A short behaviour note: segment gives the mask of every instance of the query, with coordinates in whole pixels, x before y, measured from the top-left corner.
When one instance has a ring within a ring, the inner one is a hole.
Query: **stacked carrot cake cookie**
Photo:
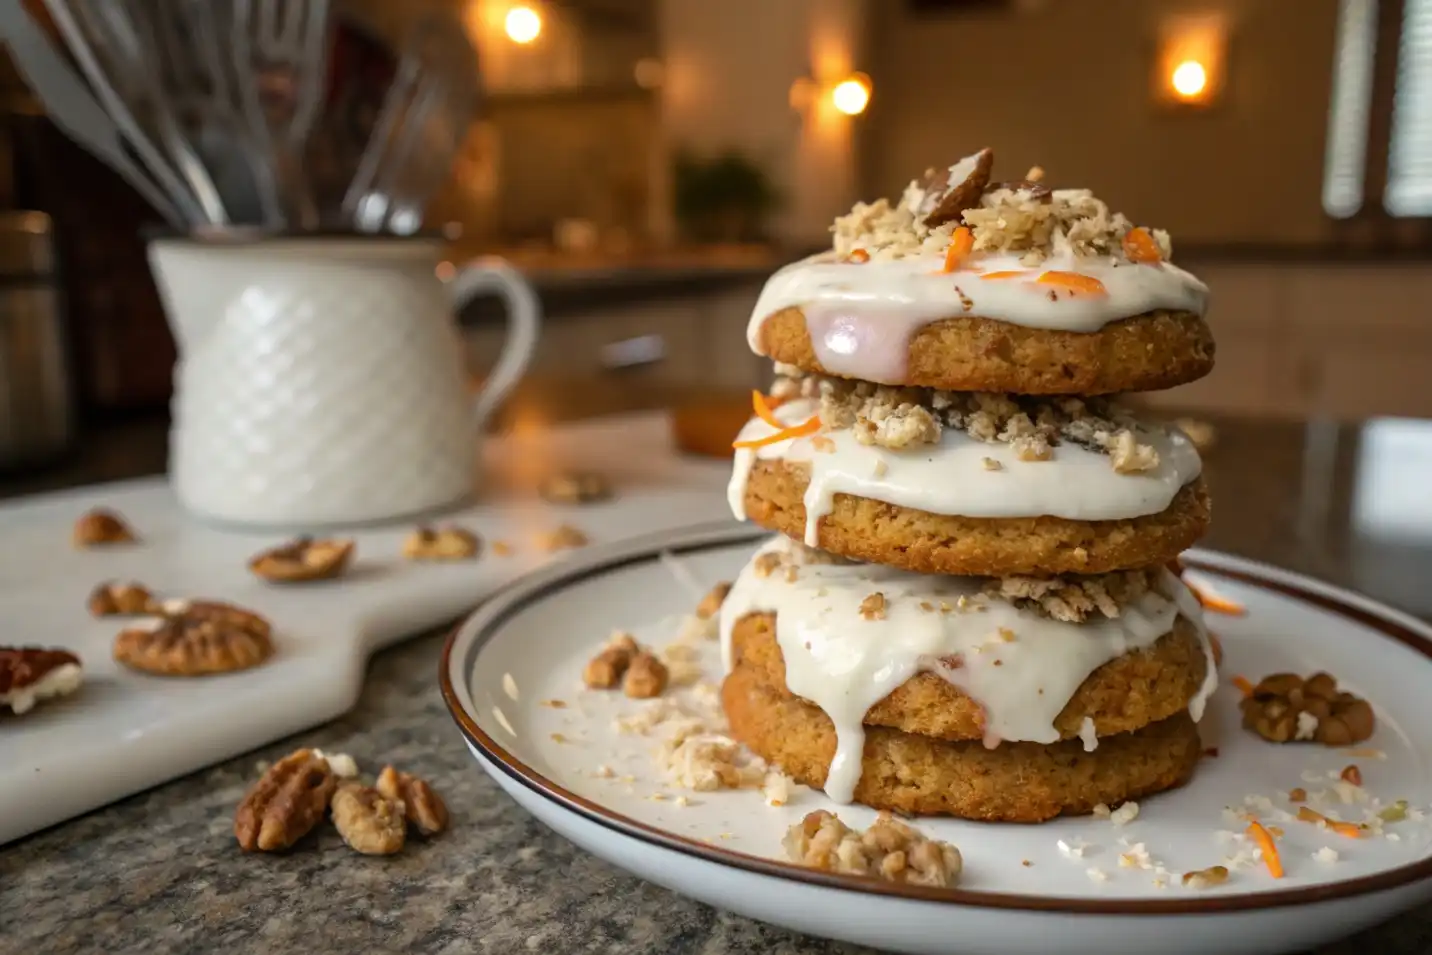
[[[1166,234],[1133,225],[1086,190],[1048,188],[1035,169],[1022,181],[991,183],[992,153],[986,150],[912,183],[898,201],[859,205],[835,223],[833,249],[782,269],[768,281],[749,326],[750,347],[776,362],[777,380],[738,439],[729,500],[736,515],[775,532],[740,574],[720,613],[726,675],[721,697],[734,734],[755,752],[840,802],[990,820],[1036,821],[1122,802],[1184,783],[1202,754],[1196,724],[1217,679],[1197,600],[1168,566],[1206,531],[1210,510],[1197,453],[1183,434],[1139,420],[1109,395],[1171,387],[1207,375],[1214,363],[1204,284],[1172,264]]]

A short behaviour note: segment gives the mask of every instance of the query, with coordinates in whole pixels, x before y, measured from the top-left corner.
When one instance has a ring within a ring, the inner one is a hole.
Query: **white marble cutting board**
[[[555,556],[537,553],[533,535],[569,522],[598,543],[729,516],[722,493],[730,468],[721,462],[679,457],[672,448],[665,414],[609,417],[559,429],[538,428],[487,443],[484,456],[489,489],[476,505],[440,518],[463,523],[490,541],[505,540],[516,546],[514,555],[447,564],[415,564],[400,558],[400,543],[412,525],[355,531],[356,559],[345,579],[281,588],[250,576],[245,563],[254,552],[282,541],[282,536],[213,528],[185,516],[162,478],[131,481],[27,498],[0,505],[0,644],[61,646],[82,656],[87,681],[77,696],[39,706],[23,717],[0,716],[0,844],[336,717],[354,705],[372,651],[456,619],[500,586]],[[132,672],[112,662],[109,649],[123,618],[93,619],[84,605],[93,586],[107,579],[140,581],[161,596],[224,599],[252,608],[274,623],[276,654],[266,665],[243,673],[198,679],[165,678]],[[557,507],[509,489],[560,466],[588,467],[611,476],[617,493],[609,503]],[[73,519],[96,505],[122,513],[143,540],[136,545],[86,550],[71,547]]]

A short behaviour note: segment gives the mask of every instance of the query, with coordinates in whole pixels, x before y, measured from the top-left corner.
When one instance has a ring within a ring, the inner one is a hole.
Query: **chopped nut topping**
[[[326,539],[322,540],[306,537],[299,537],[290,542],[257,555],[249,561],[249,569],[256,575],[271,582],[292,583],[331,579],[341,575],[347,568],[355,547],[353,540]]]
[[[543,481],[539,487],[539,493],[544,499],[554,503],[573,504],[589,503],[606,499],[611,496],[612,490],[609,480],[601,474],[590,472],[573,471],[556,474]]]
[[[816,810],[788,829],[783,844],[790,859],[799,864],[835,873],[878,877],[892,882],[946,887],[954,885],[962,872],[962,858],[958,849],[950,844],[930,839],[884,811],[863,834],[850,828],[835,815],[824,810]]]
[[[1138,443],[1134,433],[1125,429],[1115,433],[1112,446],[1109,450],[1115,471],[1122,473],[1137,473],[1157,469],[1159,462],[1159,455],[1153,447]]]
[[[1205,888],[1226,882],[1230,872],[1225,866],[1217,865],[1208,868],[1185,873],[1182,877],[1183,884],[1195,888]]]
[[[1375,715],[1368,702],[1350,693],[1338,691],[1335,678],[1325,673],[1318,673],[1306,679],[1290,672],[1265,676],[1241,702],[1243,726],[1271,742],[1282,743],[1307,739],[1332,747],[1344,747],[1368,740],[1375,728]]]
[[[1154,570],[1120,571],[1101,575],[1042,578],[1026,577],[1008,577],[989,580],[982,591],[990,597],[1006,600],[1023,609],[1035,610],[1055,620],[1077,623],[1098,615],[1110,619],[1118,619],[1125,608],[1154,589],[1161,572]]]
[[[481,539],[472,531],[456,526],[447,526],[436,529],[424,526],[416,529],[408,536],[403,545],[403,555],[408,559],[418,561],[436,561],[469,559],[477,556],[481,547]]]
[[[884,593],[876,592],[865,597],[860,606],[859,611],[862,617],[867,620],[881,620],[885,619],[887,603]]]
[[[982,463],[983,469],[989,471],[999,471],[1004,469],[1004,465],[997,460],[989,457],[982,457]]]
[[[76,547],[82,548],[135,542],[137,538],[125,521],[115,512],[100,508],[86,512],[78,518],[73,529],[73,542]]]
[[[769,577],[782,563],[781,554],[774,552],[765,552],[755,559],[753,566],[753,570],[757,577],[764,578]]]
[[[696,616],[704,621],[715,617],[731,589],[732,583],[723,581],[716,584],[702,599],[695,611]]]
[[[549,553],[567,549],[583,547],[589,543],[588,537],[579,529],[564,523],[552,531],[539,534],[536,539],[536,545],[538,549]]]
[[[159,606],[152,592],[139,583],[121,583],[110,581],[98,585],[92,592],[87,601],[89,612],[95,617],[110,616],[124,616],[154,614],[159,611]]]

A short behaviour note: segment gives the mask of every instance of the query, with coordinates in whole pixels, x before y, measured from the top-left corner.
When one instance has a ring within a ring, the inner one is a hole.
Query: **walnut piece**
[[[133,669],[158,675],[193,676],[231,672],[254,667],[265,661],[273,652],[270,624],[259,615],[235,606],[214,602],[181,602],[164,605],[165,615],[154,621],[137,624],[119,632],[113,647],[113,659]]]
[[[460,526],[450,525],[439,528],[420,527],[411,532],[404,542],[402,551],[405,558],[416,561],[443,561],[471,559],[479,554],[482,540],[474,533]]]
[[[537,535],[536,544],[539,550],[550,553],[566,549],[578,548],[587,545],[589,541],[588,537],[579,529],[564,523],[554,530]]]
[[[634,638],[628,633],[618,631],[613,633],[600,652],[586,663],[583,673],[583,682],[589,689],[610,689],[616,687],[621,680],[627,668],[640,649]]]
[[[424,836],[436,835],[447,827],[449,820],[448,810],[444,802],[425,780],[387,765],[376,780],[376,788],[384,797],[401,805],[408,822]]]
[[[867,621],[882,620],[886,618],[887,600],[882,592],[873,592],[865,597],[862,601],[859,608],[860,615]]]
[[[78,518],[73,529],[73,542],[76,547],[84,548],[133,542],[137,540],[135,534],[123,519],[115,512],[100,507],[87,512]]]
[[[834,814],[824,810],[815,810],[788,829],[783,844],[790,859],[799,864],[835,873],[877,877],[888,881],[920,885],[947,887],[957,882],[962,870],[962,857],[956,846],[930,839],[884,811],[864,833],[851,829]]]
[[[321,821],[334,794],[337,780],[327,761],[309,749],[300,749],[273,764],[245,795],[235,814],[234,832],[240,847],[246,851],[276,851],[290,848]]]
[[[0,710],[7,709],[18,716],[27,712],[44,700],[68,695],[76,691],[82,683],[83,673],[80,658],[67,650],[27,646],[23,647],[0,647]]]
[[[695,610],[695,614],[699,619],[708,620],[716,616],[729,593],[733,584],[729,582],[722,581],[716,584],[702,599]]]
[[[391,855],[400,851],[406,842],[406,828],[403,804],[386,797],[376,789],[354,783],[346,783],[338,787],[331,800],[331,813],[335,826],[343,840],[349,847],[363,855]]]
[[[110,581],[97,585],[88,598],[87,605],[89,612],[95,617],[155,614],[159,609],[159,605],[150,591],[141,584],[134,582],[125,583]]]
[[[1357,744],[1371,737],[1375,729],[1375,713],[1368,702],[1350,693],[1338,691],[1335,677],[1321,672],[1305,679],[1293,673],[1279,673],[1264,677],[1241,703],[1243,727],[1271,742],[1280,743],[1309,740],[1331,747],[1344,747]]]
[[[270,582],[283,583],[306,582],[336,578],[346,570],[355,548],[353,540],[299,538],[254,556],[249,563],[249,569],[256,575]]]
[[[568,471],[550,476],[539,485],[539,494],[546,500],[553,503],[570,504],[590,503],[611,498],[612,488],[609,480],[598,472]]]
[[[1201,870],[1191,871],[1184,874],[1181,879],[1182,883],[1193,888],[1206,888],[1226,882],[1229,876],[1229,870],[1221,865],[1215,865]]]
[[[635,699],[647,699],[659,696],[665,689],[668,682],[668,669],[656,656],[649,652],[642,650],[632,657],[623,679],[623,692],[627,697]]]

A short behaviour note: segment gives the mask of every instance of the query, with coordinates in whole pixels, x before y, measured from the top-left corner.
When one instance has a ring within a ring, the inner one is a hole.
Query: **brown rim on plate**
[[[873,878],[823,872],[792,863],[717,847],[636,821],[566,789],[528,766],[481,729],[461,704],[450,676],[453,651],[466,622],[456,625],[446,640],[440,658],[439,684],[446,705],[466,739],[507,776],[543,798],[609,830],[702,860],[762,875],[846,891],[855,891],[907,899],[990,908],[1091,915],[1190,915],[1302,905],[1340,900],[1410,885],[1432,877],[1432,856],[1375,874],[1314,886],[1199,898],[1103,900],[906,885]],[[575,583],[635,564],[656,561],[662,551],[676,555],[763,540],[771,534],[723,524],[695,526],[677,531],[687,542],[670,541],[671,531],[618,545],[615,555],[566,572],[562,564],[550,568],[545,578],[519,580],[493,598],[510,600],[472,640],[468,664],[503,623],[529,605]],[[1182,559],[1186,568],[1259,587],[1321,608],[1378,631],[1432,660],[1432,640],[1397,620],[1391,609],[1378,612],[1360,608],[1340,597],[1316,593],[1298,585],[1277,581],[1251,570],[1224,569],[1195,556]],[[727,534],[709,540],[702,531],[715,532],[728,527]]]

